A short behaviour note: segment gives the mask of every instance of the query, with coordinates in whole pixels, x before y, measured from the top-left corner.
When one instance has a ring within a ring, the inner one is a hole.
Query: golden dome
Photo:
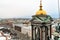
[[[46,11],[42,10],[38,10],[36,13],[36,15],[46,15]]]

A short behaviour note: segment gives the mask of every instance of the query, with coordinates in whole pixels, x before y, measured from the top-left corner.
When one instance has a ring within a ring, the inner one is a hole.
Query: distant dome
[[[46,11],[44,10],[38,10],[36,13],[36,15],[46,15]]]

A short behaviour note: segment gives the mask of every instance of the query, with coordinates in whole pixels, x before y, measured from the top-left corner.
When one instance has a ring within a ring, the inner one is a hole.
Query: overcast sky
[[[40,0],[0,0],[0,18],[18,18],[22,17],[20,18],[24,17],[29,18],[33,15],[35,15],[37,10],[39,10],[39,6]],[[58,17],[58,8],[57,1],[59,0],[43,0],[43,9],[46,10],[47,14],[50,15],[55,18]]]

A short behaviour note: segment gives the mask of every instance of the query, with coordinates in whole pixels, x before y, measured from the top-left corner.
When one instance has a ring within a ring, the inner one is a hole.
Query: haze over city
[[[0,0],[0,18],[31,18],[32,15],[36,15],[35,14],[37,10],[38,12],[39,8],[40,3],[39,5],[40,1],[40,0]],[[43,0],[43,9],[46,10],[47,14],[51,15],[53,18],[58,18],[59,14],[58,16],[58,0]]]

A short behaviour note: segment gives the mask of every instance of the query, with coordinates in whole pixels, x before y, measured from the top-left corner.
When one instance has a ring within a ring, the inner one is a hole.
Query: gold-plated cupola
[[[40,8],[36,13],[36,15],[46,15],[46,11],[42,9],[42,0],[40,0]]]

